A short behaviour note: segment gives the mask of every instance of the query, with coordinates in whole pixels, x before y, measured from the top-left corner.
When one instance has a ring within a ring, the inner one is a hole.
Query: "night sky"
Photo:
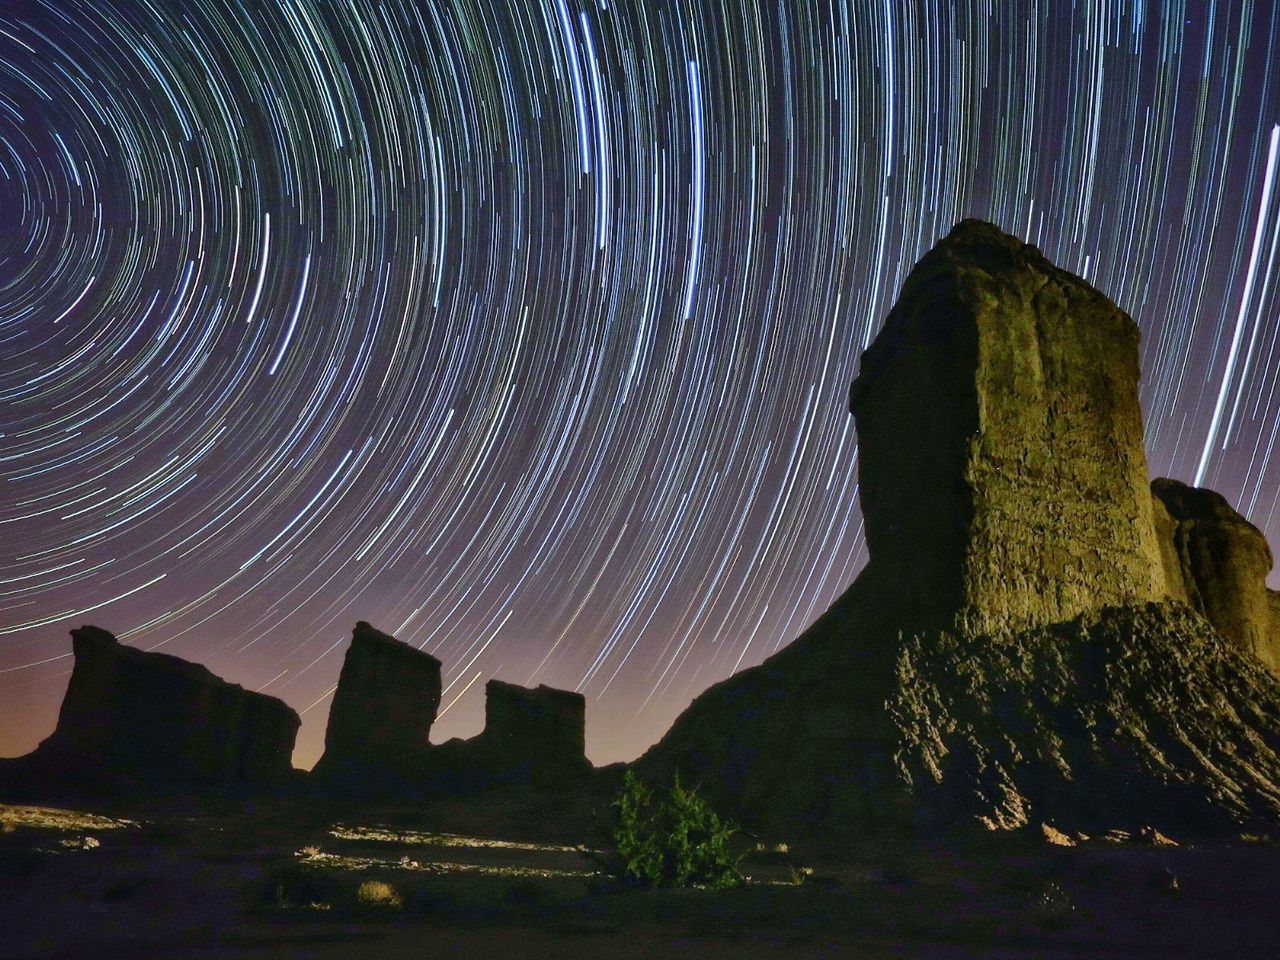
[[[1280,544],[1280,16],[1272,3],[822,2],[527,0],[8,0],[0,5],[0,755],[26,752],[51,731],[71,667],[69,628],[96,622],[131,644],[198,660],[223,677],[283,698],[304,715],[296,763],[314,762],[351,626],[362,618],[442,659],[446,688],[433,741],[479,731],[485,678],[578,689],[588,697],[588,755],[598,763],[633,757],[655,741],[696,693],[785,645],[841,592],[865,562],[848,384],[911,264],[962,216],[989,218],[1096,285],[1139,319],[1151,471],[1215,487]]]

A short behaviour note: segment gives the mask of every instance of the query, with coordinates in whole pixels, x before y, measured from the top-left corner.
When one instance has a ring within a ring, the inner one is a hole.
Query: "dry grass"
[[[384,881],[366,880],[360,884],[356,894],[358,903],[365,906],[399,909],[403,904],[403,900],[394,887]]]

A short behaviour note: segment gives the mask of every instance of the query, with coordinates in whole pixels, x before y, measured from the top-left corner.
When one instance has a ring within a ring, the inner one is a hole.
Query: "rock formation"
[[[577,693],[542,686],[532,689],[491,679],[486,685],[485,727],[479,735],[468,740],[454,739],[432,749],[427,757],[424,781],[436,792],[468,792],[500,784],[564,785],[592,769],[585,756],[585,697]]]
[[[1280,663],[1280,591],[1267,589],[1270,614],[1270,624],[1269,635],[1273,662]]]
[[[541,685],[532,689],[491,679],[486,685],[486,722],[482,737],[495,754],[503,756],[510,765],[525,765],[551,771],[581,766],[585,761],[585,699],[582,694]]]
[[[1166,577],[1172,596],[1185,600],[1208,619],[1220,634],[1239,649],[1252,653],[1274,670],[1280,667],[1271,638],[1271,602],[1265,580],[1273,565],[1272,554],[1262,533],[1229,505],[1225,498],[1211,490],[1190,487],[1172,479],[1155,479],[1151,486],[1158,510],[1164,514],[1157,526],[1161,537]]]
[[[363,621],[356,624],[329,712],[324,754],[313,770],[318,778],[412,777],[412,770],[427,747],[430,729],[435,720],[441,697],[441,662],[432,656],[379,631]]]
[[[947,627],[959,624],[978,631],[1060,622],[1101,604],[1131,603],[1163,596],[1163,573],[1154,532],[1138,392],[1138,331],[1132,319],[1085,282],[1053,266],[1039,251],[979,221],[965,221],[915,266],[875,342],[866,350],[849,398],[858,428],[862,503],[870,554],[897,586],[902,625]]]
[[[558,783],[590,771],[585,755],[585,698],[581,695],[544,686],[530,689],[490,679],[486,686],[486,722],[483,731],[473,738],[434,745],[427,740],[441,699],[441,664],[437,659],[361,622],[354,629],[330,711],[325,752],[312,773],[321,789],[345,794],[414,796],[471,792],[500,784]]]
[[[31,757],[38,766],[54,770],[130,778],[147,784],[163,781],[203,785],[225,785],[278,781],[290,774],[292,752],[300,721],[297,713],[280,700],[226,682],[199,665],[169,655],[143,651],[120,644],[112,634],[92,625],[72,630],[74,666],[56,728]]]
[[[1260,562],[1256,545],[1231,526],[1232,559],[1224,572],[1218,527],[1178,533],[1187,519],[1149,489],[1137,392],[1137,331],[1131,319],[1085,282],[1052,266],[1039,252],[989,225],[966,220],[916,265],[850,391],[860,442],[860,491],[871,560],[850,589],[790,647],[702,694],[636,765],[642,777],[666,778],[678,770],[724,808],[753,825],[822,843],[898,841],[923,829],[1054,825],[1066,830],[1154,827],[1169,835],[1280,825],[1280,681],[1236,641],[1225,639],[1186,601],[1207,582],[1237,629],[1257,627],[1256,589],[1244,608],[1235,566],[1247,568],[1253,590]],[[1192,573],[1166,584],[1166,570]]]

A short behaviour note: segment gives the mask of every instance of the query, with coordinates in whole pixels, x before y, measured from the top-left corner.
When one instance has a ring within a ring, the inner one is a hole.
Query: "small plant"
[[[744,881],[737,867],[742,856],[731,853],[730,841],[737,830],[736,825],[721,818],[694,789],[683,787],[678,775],[662,797],[629,770],[624,777],[621,789],[612,804],[615,814],[612,836],[614,851],[609,863],[609,872],[625,882],[646,887],[670,887],[703,886],[717,888],[735,887]]]
[[[393,886],[383,881],[366,880],[362,882],[357,890],[357,900],[362,906],[377,907],[383,907],[397,909],[401,907],[403,902],[400,895]]]

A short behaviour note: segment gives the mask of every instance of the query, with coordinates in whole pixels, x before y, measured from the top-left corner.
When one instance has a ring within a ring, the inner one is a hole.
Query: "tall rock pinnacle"
[[[1138,332],[1134,321],[1086,282],[1052,265],[1038,250],[982,221],[964,220],[915,266],[875,342],[865,352],[849,397],[859,436],[861,497],[872,564],[894,589],[905,627],[963,627],[977,632],[1057,623],[1104,604],[1136,603],[1165,595],[1164,574],[1154,529],[1138,394]]]

